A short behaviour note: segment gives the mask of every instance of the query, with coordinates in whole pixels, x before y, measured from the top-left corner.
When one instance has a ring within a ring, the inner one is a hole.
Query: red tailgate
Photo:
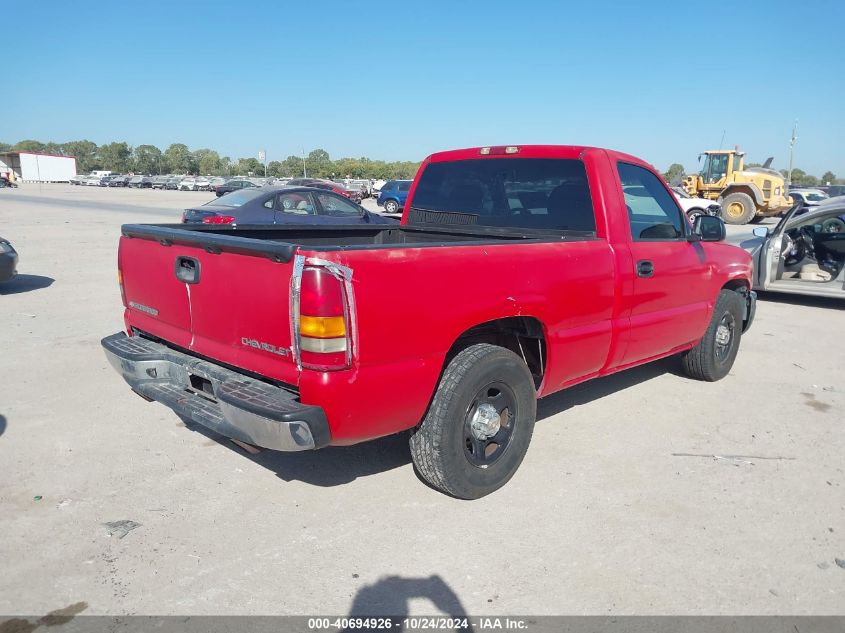
[[[291,353],[290,290],[293,261],[281,262],[262,255],[223,251],[211,252],[199,245],[174,243],[165,245],[150,239],[122,237],[119,257],[124,286],[128,325],[207,358],[290,384],[298,383],[298,372]]]

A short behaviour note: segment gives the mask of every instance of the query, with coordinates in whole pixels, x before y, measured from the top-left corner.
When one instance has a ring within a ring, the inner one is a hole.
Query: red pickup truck
[[[536,399],[589,379],[678,353],[689,375],[712,382],[727,375],[756,310],[749,254],[724,242],[725,228],[717,217],[700,217],[692,227],[664,182],[650,165],[630,155],[598,148],[563,146],[507,146],[439,152],[424,160],[411,188],[401,225],[312,226],[124,225],[117,259],[127,329],[101,341],[109,360],[135,392],[227,437],[271,449],[293,451],[352,444],[411,429],[410,448],[418,472],[435,487],[458,498],[479,498],[509,481],[526,453],[535,421]]]

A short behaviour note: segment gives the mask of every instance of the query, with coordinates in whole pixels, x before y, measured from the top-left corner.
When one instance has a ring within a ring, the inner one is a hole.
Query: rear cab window
[[[596,221],[585,166],[580,159],[518,158],[490,158],[430,163],[421,174],[413,196],[410,220],[425,223],[465,224],[480,226],[561,231],[574,231],[596,234]],[[446,214],[446,219],[433,214]]]

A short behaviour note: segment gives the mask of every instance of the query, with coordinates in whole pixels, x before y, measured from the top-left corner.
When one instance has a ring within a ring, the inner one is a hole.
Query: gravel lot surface
[[[106,362],[98,340],[123,328],[116,274],[116,251],[121,223],[177,221],[182,208],[210,199],[208,193],[23,185],[18,190],[0,189],[0,232],[20,253],[19,278],[0,291],[0,614],[41,614],[83,602],[87,614],[345,614],[353,612],[520,614],[845,614],[845,551],[845,365],[841,341],[845,326],[845,304],[808,299],[761,296],[755,325],[744,338],[732,375],[713,385],[686,379],[673,358],[583,385],[542,400],[532,446],[516,477],[502,490],[477,502],[456,501],[424,486],[413,473],[405,437],[397,436],[354,447],[295,454],[248,454],[228,440],[186,428],[170,410],[135,396]]]

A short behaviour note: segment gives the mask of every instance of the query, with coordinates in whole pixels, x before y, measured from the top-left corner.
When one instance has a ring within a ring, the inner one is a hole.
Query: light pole
[[[307,178],[307,174],[305,157],[304,148],[302,148],[302,152],[303,172],[303,178]]]
[[[793,169],[793,162],[794,146],[797,139],[797,118],[795,121],[791,139],[790,141],[789,164],[787,177],[786,182],[787,191],[784,192],[784,196],[786,197],[788,193],[789,188],[791,185],[791,177]]]

